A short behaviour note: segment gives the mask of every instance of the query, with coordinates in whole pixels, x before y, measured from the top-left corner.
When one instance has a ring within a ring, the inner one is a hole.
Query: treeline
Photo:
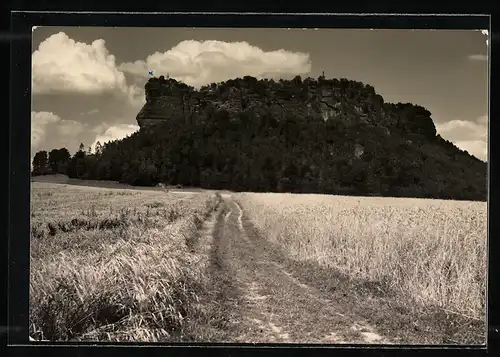
[[[430,139],[413,135],[410,141],[404,131],[394,130],[387,136],[376,126],[367,124],[345,125],[342,121],[324,120],[319,117],[299,117],[291,114],[278,120],[269,114],[257,115],[251,112],[230,113],[226,110],[214,110],[186,121],[184,117],[173,118],[148,130],[142,130],[126,138],[97,147],[95,153],[86,152],[83,146],[69,159],[65,149],[36,154],[33,163],[33,175],[49,171],[63,173],[73,178],[117,181],[134,185],[178,184],[209,189],[227,189],[237,191],[315,193],[354,195],[371,195],[474,200],[487,200],[486,164],[438,136]]]
[[[35,154],[32,163],[32,175],[42,175],[54,173],[58,173],[67,174],[68,170],[68,164],[72,161],[70,153],[65,147],[60,149],[54,149],[47,153],[47,151],[40,151]]]

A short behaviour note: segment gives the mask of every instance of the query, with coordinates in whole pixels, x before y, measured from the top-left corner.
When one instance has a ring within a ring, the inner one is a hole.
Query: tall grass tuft
[[[210,194],[198,194],[188,202],[168,194],[158,197],[158,192],[153,195],[145,191],[139,195],[102,195],[102,191],[115,191],[99,189],[88,191],[81,189],[86,199],[74,202],[74,206],[65,209],[65,199],[75,193],[70,189],[59,189],[51,188],[52,196],[36,194],[36,188],[32,206],[34,214],[32,220],[30,288],[30,334],[37,339],[56,340],[160,341],[180,341],[191,338],[189,334],[200,319],[204,319],[198,296],[208,288],[208,281],[205,275],[207,259],[188,248],[187,242],[196,235],[200,220],[217,207],[220,198]],[[46,197],[56,197],[50,214],[44,209],[47,205]],[[173,218],[170,212],[176,212]]]

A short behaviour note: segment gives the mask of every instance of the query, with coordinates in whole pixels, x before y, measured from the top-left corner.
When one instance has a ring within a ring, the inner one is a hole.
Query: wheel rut
[[[214,286],[220,291],[219,302],[228,313],[230,322],[227,333],[229,342],[252,343],[304,343],[327,344],[357,343],[368,344],[391,344],[390,340],[382,336],[365,320],[349,312],[349,310],[316,289],[299,280],[286,270],[273,253],[271,246],[253,227],[252,223],[246,218],[244,208],[229,195],[224,195],[221,210],[213,230],[212,265],[211,274],[214,280]]]

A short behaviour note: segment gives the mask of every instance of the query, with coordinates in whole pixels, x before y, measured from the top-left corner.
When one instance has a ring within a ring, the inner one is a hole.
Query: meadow
[[[357,197],[264,193],[266,194],[242,193],[237,198],[253,223],[271,241],[282,247],[294,260],[313,262],[342,273],[351,279],[375,282],[382,282],[384,286],[396,293],[402,305],[409,306],[438,307],[451,314],[458,314],[473,320],[485,321],[486,311],[487,231],[487,202],[452,201],[399,198]]]
[[[208,256],[194,252],[193,246],[201,224],[219,205],[221,196],[212,193],[190,194],[176,194],[158,190],[109,189],[36,182],[32,184],[31,195],[30,336],[44,340],[172,341],[189,339],[189,329],[204,318],[198,295],[207,289],[207,278],[205,274]]]

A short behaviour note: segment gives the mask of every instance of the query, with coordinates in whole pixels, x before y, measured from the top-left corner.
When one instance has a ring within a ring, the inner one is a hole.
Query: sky
[[[88,27],[38,27],[33,29],[32,76],[32,157],[36,151],[65,147],[74,152],[82,142],[86,147],[125,137],[138,130],[136,116],[145,102],[144,87],[151,70],[155,76],[167,75],[195,87],[247,75],[259,78],[289,79],[297,75],[316,78],[324,72],[326,78],[346,78],[372,85],[387,103],[408,102],[423,106],[430,111],[439,135],[486,162],[487,156],[488,120],[488,32],[477,30],[381,30],[359,29],[267,29]]]

